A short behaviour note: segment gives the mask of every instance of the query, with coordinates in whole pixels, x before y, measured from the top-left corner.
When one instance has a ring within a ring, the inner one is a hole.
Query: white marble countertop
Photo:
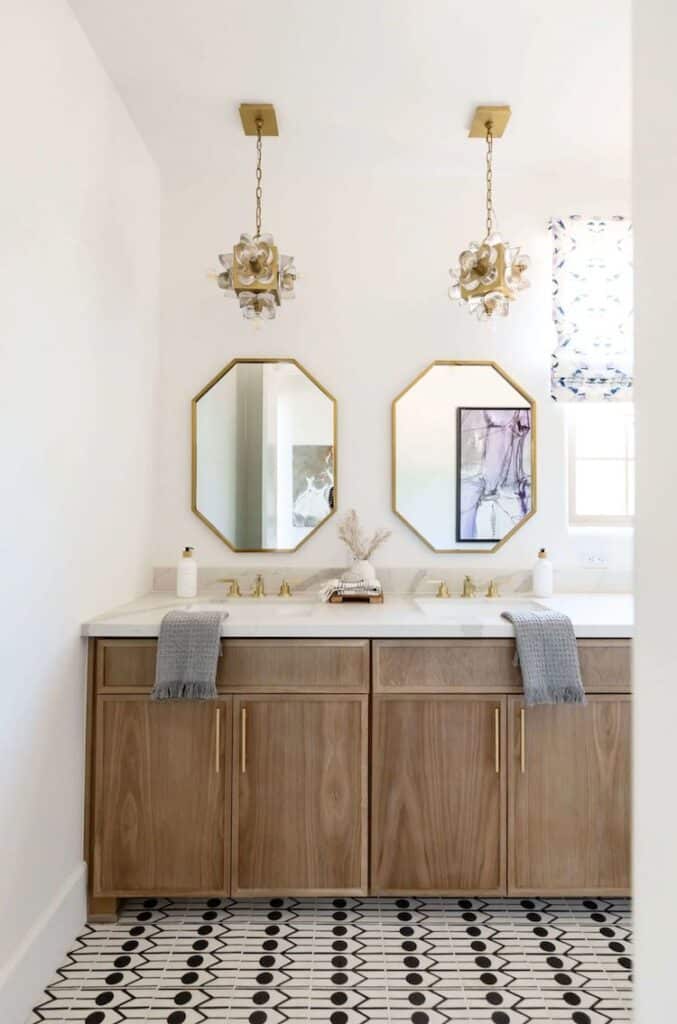
[[[559,610],[570,616],[578,638],[630,638],[633,634],[633,600],[631,595],[594,593],[558,594],[548,600],[508,594],[505,598],[437,599],[429,597],[386,596],[383,604],[325,604],[307,594],[287,599],[274,597],[261,599],[247,598],[222,600],[207,592],[192,600],[179,599],[165,593],[156,592],[96,617],[83,624],[82,635],[86,637],[157,637],[162,617],[170,610],[178,608],[211,608],[228,610],[222,631],[223,637],[320,638],[396,638],[509,637],[515,635],[512,625],[500,616],[503,610],[539,606]]]

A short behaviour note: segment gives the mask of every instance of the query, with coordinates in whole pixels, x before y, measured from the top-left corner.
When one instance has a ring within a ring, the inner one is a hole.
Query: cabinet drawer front
[[[369,640],[351,640],[259,639],[227,639],[223,641],[217,672],[217,688],[229,692],[369,692]],[[149,691],[154,684],[157,643],[156,639],[105,639],[97,641],[96,668],[97,690],[102,691]]]
[[[476,639],[389,640],[373,641],[373,675],[375,692],[452,692],[469,693],[494,692],[521,693],[523,689],[520,668],[514,665],[515,642],[511,639],[480,638]],[[590,693],[629,693],[631,686],[631,641],[622,639],[580,639],[578,645],[581,673],[586,691]]]
[[[151,689],[154,683],[157,643],[156,639],[101,639],[96,641],[96,684],[99,691],[123,690],[142,691]]]
[[[515,644],[511,639],[455,639],[451,640],[416,640],[374,641],[373,658],[374,690],[378,692],[462,692],[503,691],[520,692],[522,688],[520,671],[513,663]]]
[[[623,639],[585,639],[578,642],[580,666],[582,678],[587,692],[625,693],[631,690],[631,670],[632,654],[631,641]]]
[[[225,641],[223,655],[219,665],[218,686],[233,692],[369,692],[369,640],[303,640],[234,639]]]

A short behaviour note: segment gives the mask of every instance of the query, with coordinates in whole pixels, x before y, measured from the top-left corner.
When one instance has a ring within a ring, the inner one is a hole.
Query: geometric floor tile
[[[400,1024],[618,1024],[631,1021],[630,903],[626,900],[560,899],[344,898],[340,899],[206,900],[129,900],[115,924],[88,926],[54,977],[28,1022],[79,1022],[85,1024],[241,1022],[249,1024],[320,1024]]]

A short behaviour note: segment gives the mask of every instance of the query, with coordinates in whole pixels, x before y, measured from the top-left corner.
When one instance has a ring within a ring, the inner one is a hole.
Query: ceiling
[[[630,122],[630,0],[566,0],[516,0],[473,4],[456,0],[262,0],[249,4],[227,0],[71,0],[71,5],[122,96],[167,182],[183,185],[217,175],[222,182],[251,141],[242,136],[237,110],[240,101],[273,101],[277,107],[281,138],[268,144],[287,154],[287,171],[339,178],[355,174],[460,175],[477,174],[479,144],[465,138],[476,103],[510,103],[514,114],[505,139],[496,145],[502,173],[586,173],[621,178],[629,176]]]

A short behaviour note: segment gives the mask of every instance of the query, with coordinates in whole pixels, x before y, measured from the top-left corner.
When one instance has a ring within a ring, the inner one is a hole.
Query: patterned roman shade
[[[551,373],[551,396],[556,401],[573,401],[632,400],[633,377],[632,301],[633,297],[632,264],[632,225],[626,217],[590,218],[575,215],[550,221],[553,245],[553,317],[557,334],[557,344],[553,355]]]

